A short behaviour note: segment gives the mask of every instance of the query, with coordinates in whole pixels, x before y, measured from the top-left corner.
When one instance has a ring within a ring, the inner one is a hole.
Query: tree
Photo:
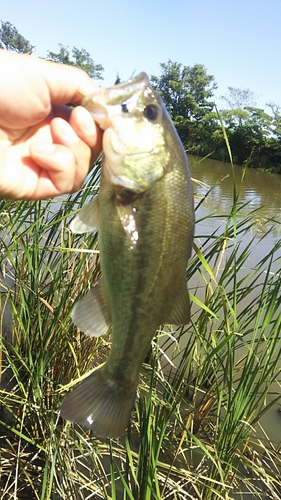
[[[70,65],[74,65],[74,63],[70,58],[70,54],[68,48],[68,47],[63,46],[65,45],[59,43],[58,46],[59,44],[60,51],[57,53],[50,51],[47,52],[47,59],[51,60],[57,63],[65,64]]]
[[[195,119],[203,116],[206,111],[213,108],[213,103],[207,100],[213,96],[213,92],[217,87],[213,76],[207,74],[204,65],[198,64],[191,67],[182,65],[168,59],[168,63],[161,63],[160,65],[162,72],[160,77],[151,76],[151,81],[154,87],[162,97],[168,111],[174,119],[179,115],[186,119]]]
[[[252,130],[255,135],[262,134],[263,138],[272,135],[272,122],[273,120],[271,116],[266,113],[263,109],[250,106],[245,106],[245,110],[247,111],[248,115],[248,123]]]
[[[224,96],[220,96],[221,99],[225,101],[228,105],[230,109],[221,110],[221,114],[226,126],[233,128],[236,126],[242,127],[246,120],[247,122],[248,114],[247,110],[251,107],[255,106],[255,94],[251,90],[247,89],[233,87],[229,86],[228,89],[228,93]]]
[[[220,111],[220,115],[223,121],[225,126],[229,129],[234,129],[238,126],[242,127],[246,120],[247,120],[248,114],[246,110],[243,110],[239,108],[237,109],[232,109],[222,110]]]
[[[266,106],[270,107],[271,111],[273,115],[273,119],[274,133],[275,134],[280,138],[281,136],[281,106],[271,102],[272,103],[267,103]]]
[[[58,63],[66,64],[76,66],[82,69],[87,72],[90,77],[96,79],[103,79],[102,73],[104,69],[101,64],[95,64],[89,53],[83,48],[79,49],[74,46],[72,50],[72,59],[70,53],[69,48],[64,46],[63,44],[58,44],[60,49],[61,50],[57,53],[50,51],[47,52],[47,59],[51,60]]]
[[[245,107],[254,106],[256,105],[256,98],[255,93],[248,89],[238,88],[228,86],[228,93],[224,96],[220,96],[221,99],[225,101],[228,105],[230,109],[235,110],[240,109],[238,110],[243,110]]]
[[[35,50],[35,46],[31,45],[29,41],[22,36],[15,27],[9,22],[5,22],[1,21],[0,36],[0,48],[21,53],[30,54]]]
[[[267,161],[267,168],[269,168],[268,157],[268,139],[272,137],[272,117],[266,113],[263,109],[250,106],[245,106],[243,110],[237,109],[223,111],[221,114],[225,124],[234,161],[239,164],[243,164],[246,160],[249,166],[259,167]]]
[[[168,63],[161,63],[160,66],[162,71],[159,77],[152,75],[151,80],[154,89],[160,94],[175,125],[183,143],[186,148],[192,149],[194,153],[199,153],[198,147],[201,147],[203,141],[202,134],[204,117],[213,109],[214,103],[209,99],[213,97],[213,92],[217,87],[213,76],[207,74],[205,67],[201,64],[197,64],[193,66],[183,66],[179,63],[168,60]]]

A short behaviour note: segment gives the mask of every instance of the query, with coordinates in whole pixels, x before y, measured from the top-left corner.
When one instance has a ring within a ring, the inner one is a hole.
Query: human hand
[[[89,112],[80,106],[71,109],[65,104],[78,102],[83,96],[93,93],[97,87],[87,74],[80,69],[35,58],[31,56],[16,54],[0,49],[0,64],[1,68],[0,85],[0,198],[15,199],[37,200],[75,191],[80,187],[86,176],[90,165],[98,156],[101,150],[102,133],[93,120]]]

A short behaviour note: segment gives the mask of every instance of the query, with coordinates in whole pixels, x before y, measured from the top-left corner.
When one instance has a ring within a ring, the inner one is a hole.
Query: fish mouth
[[[122,157],[125,161],[126,162],[130,160],[130,161],[135,159],[139,160],[140,159],[145,159],[149,154],[149,156],[158,154],[158,152],[156,149],[152,149],[144,152],[138,153],[134,153],[127,155],[128,154],[122,155]],[[116,152],[116,154],[121,154],[117,152]]]
[[[81,102],[81,105],[94,112],[97,107],[97,109],[101,106],[111,106],[120,105],[126,102],[132,97],[150,87],[149,81],[148,77],[146,73],[142,72],[136,77],[132,79],[127,81],[108,88],[101,88],[97,89],[94,93],[84,97]]]
[[[125,82],[122,82],[112,87],[108,88],[104,94],[104,105],[116,105],[125,103],[129,99],[136,94],[142,91],[147,87],[149,87],[149,80],[147,74],[144,72],[142,72],[134,78],[133,78]]]
[[[133,98],[133,103],[137,102],[139,96],[145,92],[145,91],[150,89],[149,80],[147,74],[143,72],[134,78],[126,82],[123,82],[112,87],[106,88],[99,88],[92,94],[84,97],[81,102],[81,105],[87,109],[93,116],[95,121],[97,122],[101,129],[105,130],[110,127],[113,115],[119,115],[120,113],[118,106],[123,105],[127,110],[127,105],[129,105],[129,100]],[[110,105],[110,113],[108,108]],[[113,111],[115,106],[116,111]]]

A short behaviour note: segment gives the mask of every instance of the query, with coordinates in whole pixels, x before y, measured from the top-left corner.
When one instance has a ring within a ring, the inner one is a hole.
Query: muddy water
[[[231,165],[207,159],[198,163],[199,158],[189,156],[192,178],[196,180],[194,184],[195,206],[200,200],[204,199],[200,207],[196,212],[197,223],[196,227],[195,240],[199,247],[202,240],[202,235],[210,235],[217,229],[218,234],[224,230],[225,218],[231,211],[233,205],[234,185],[233,175],[239,195],[238,204],[241,208],[238,217],[244,217],[251,214],[257,224],[244,236],[241,242],[241,251],[251,241],[256,239],[257,243],[253,245],[244,270],[245,275],[258,264],[263,257],[271,250],[276,242],[281,239],[281,175],[271,174],[261,170],[249,169],[244,173],[241,167],[232,169]],[[268,411],[261,421],[263,432],[260,428],[256,429],[255,436],[263,441],[268,438],[276,447],[281,441],[281,415],[278,411],[281,407],[281,401]],[[281,394],[281,376],[279,381],[270,389],[275,393],[272,399],[279,393]],[[274,271],[280,272],[281,253],[276,261]],[[198,276],[188,285],[194,289],[198,287]],[[212,188],[206,199],[204,197],[211,187]],[[212,218],[203,219],[211,214]],[[201,300],[205,298],[198,296]],[[239,356],[244,353],[240,351]],[[271,397],[269,395],[268,404]],[[244,306],[248,305],[244,302]]]

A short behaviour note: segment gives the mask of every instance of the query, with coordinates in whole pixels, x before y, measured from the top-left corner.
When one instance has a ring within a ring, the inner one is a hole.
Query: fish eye
[[[158,109],[156,105],[151,104],[151,105],[146,106],[144,109],[144,116],[150,121],[154,121],[157,119],[158,115]]]

